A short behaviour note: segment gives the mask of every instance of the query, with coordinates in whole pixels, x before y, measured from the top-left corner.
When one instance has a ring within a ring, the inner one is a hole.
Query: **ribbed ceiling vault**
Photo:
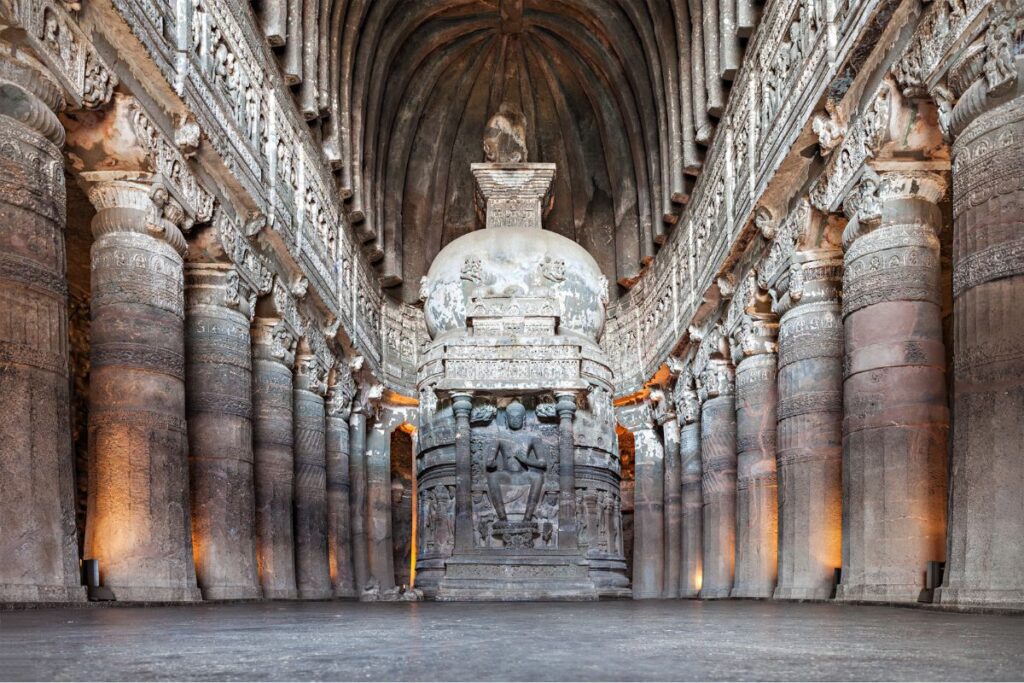
[[[530,161],[556,162],[558,171],[548,228],[576,240],[593,254],[609,278],[627,286],[636,278],[682,210],[726,98],[728,81],[739,65],[742,38],[752,31],[758,11],[751,0],[321,0],[314,14],[319,17],[319,70],[328,107],[319,113],[326,155],[338,169],[339,187],[348,200],[353,223],[379,267],[383,283],[406,302],[416,301],[420,279],[442,246],[477,227],[469,163],[482,160],[481,142],[485,123],[503,101],[519,106],[526,116]]]

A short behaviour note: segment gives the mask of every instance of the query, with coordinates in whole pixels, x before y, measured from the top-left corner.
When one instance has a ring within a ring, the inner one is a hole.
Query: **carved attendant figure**
[[[527,410],[519,401],[513,401],[505,410],[507,431],[501,431],[485,446],[484,459],[487,475],[489,496],[499,521],[507,521],[503,495],[501,485],[529,484],[530,491],[523,521],[528,522],[532,520],[543,490],[544,472],[547,468],[547,460],[542,454],[547,449],[540,436],[523,429]]]

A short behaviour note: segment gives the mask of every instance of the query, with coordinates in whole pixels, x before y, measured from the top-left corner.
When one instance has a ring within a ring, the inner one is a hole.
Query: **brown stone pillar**
[[[700,390],[703,401],[701,420],[701,440],[703,512],[703,579],[700,598],[723,598],[729,596],[734,580],[736,541],[736,421],[733,367],[725,359],[712,359],[700,379]]]
[[[1018,3],[1013,18],[1000,11],[991,19],[985,75],[968,87],[953,111],[954,292],[954,415],[948,552],[945,579],[937,600],[944,604],[1019,607],[1024,606],[1024,460],[1024,336],[1020,332],[1024,313],[1024,57],[1012,53],[1021,47],[1013,38],[1013,25],[1019,33],[1022,19]],[[973,68],[971,59],[962,68]]]
[[[754,320],[746,335],[757,339],[759,343],[741,343],[743,356],[736,368],[737,474],[737,536],[735,585],[732,592],[732,597],[770,598],[775,590],[778,558],[778,508],[776,468],[777,384],[777,355],[773,351],[778,325],[769,319]]]
[[[327,405],[326,435],[327,517],[328,548],[331,576],[335,597],[349,598],[356,596],[354,571],[352,554],[350,484],[350,447],[349,418],[354,386],[337,381],[330,389]]]
[[[655,430],[650,407],[646,403],[620,409],[620,421],[635,437],[635,462],[633,570],[633,599],[661,598],[664,588],[665,551],[664,532],[664,454],[662,445]]]
[[[701,444],[700,406],[696,392],[691,387],[684,387],[679,394],[678,406],[683,423],[680,435],[681,487],[681,513],[680,598],[697,598],[703,582],[703,508]],[[692,384],[692,377],[687,384]]]
[[[367,482],[367,513],[368,561],[370,575],[379,585],[382,591],[395,588],[394,555],[392,536],[391,484],[390,450],[391,442],[391,433],[395,425],[390,423],[391,416],[386,409],[367,437],[366,460]]]
[[[661,394],[661,399],[658,404],[657,421],[662,430],[662,440],[664,448],[664,516],[665,564],[664,585],[662,597],[671,599],[680,597],[681,577],[681,551],[682,533],[681,529],[682,515],[681,465],[680,458],[680,430],[675,410],[668,398]]]
[[[299,597],[305,599],[325,599],[331,597],[332,593],[328,556],[326,465],[326,424],[324,396],[326,391],[326,369],[319,358],[304,349],[296,358],[294,394],[295,474],[295,554],[296,580]]]
[[[843,237],[846,244],[843,295],[845,354],[843,454],[843,529],[845,556],[837,599],[858,601],[917,602],[923,589],[927,562],[944,560],[948,417],[945,387],[945,352],[942,338],[939,239],[943,215],[936,203],[945,193],[945,179],[939,174],[919,172],[886,172],[878,179],[870,169],[860,189],[846,204],[851,220]]]
[[[778,584],[773,597],[780,599],[828,599],[833,591],[835,569],[841,566],[841,512],[842,376],[843,336],[840,302],[842,263],[838,250],[796,252],[792,255],[788,299],[794,305],[782,314],[779,331],[777,456],[779,499],[779,559]],[[794,292],[794,277],[801,288]]]
[[[254,452],[256,504],[257,556],[261,583],[265,597],[269,599],[294,599],[297,595],[293,517],[293,490],[295,478],[292,369],[295,359],[295,335],[279,317],[257,317],[253,326],[253,372]]]
[[[350,460],[352,552],[355,587],[357,594],[366,588],[369,581],[370,573],[369,567],[366,522],[367,494],[366,445],[366,407],[360,400],[353,405],[349,426]]]
[[[185,395],[183,256],[187,248],[179,226],[184,220],[183,211],[160,183],[122,180],[123,173],[84,173],[92,184],[88,194],[97,211],[92,223],[91,278],[92,304],[89,411],[91,468],[85,556],[99,560],[102,579],[120,601],[187,601],[200,599],[192,553]]]
[[[252,599],[261,597],[255,550],[255,504],[252,437],[252,379],[250,317],[252,304],[234,268],[228,264],[194,263],[186,267],[185,370],[189,444],[189,462],[192,490],[192,539],[198,584],[205,599]]]
[[[456,474],[455,529],[455,554],[463,553],[473,548],[472,510],[471,495],[472,473],[471,436],[470,416],[472,409],[472,394],[465,392],[455,392],[451,397],[456,428],[455,441],[456,456],[455,458]]]
[[[54,112],[64,107],[61,92],[48,77],[12,55],[6,45],[0,60],[0,114],[4,115],[0,127],[0,307],[0,393],[5,408],[0,425],[0,547],[8,549],[0,565],[0,602],[31,601],[77,601],[85,598],[79,579],[74,493],[75,486],[70,434],[65,245],[65,191],[61,150],[65,133]]]

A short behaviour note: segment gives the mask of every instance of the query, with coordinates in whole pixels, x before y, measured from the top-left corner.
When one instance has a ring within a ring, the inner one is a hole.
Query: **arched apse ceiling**
[[[547,228],[576,240],[593,254],[609,279],[629,287],[681,213],[727,97],[728,84],[739,65],[744,39],[753,29],[759,11],[754,0],[321,0],[306,0],[305,10],[317,26],[319,53],[313,60],[294,60],[303,91],[318,74],[319,105],[306,114],[319,121],[326,156],[337,170],[339,190],[347,200],[348,214],[389,291],[408,302],[417,301],[420,278],[443,245],[477,227],[470,163],[482,160],[481,142],[485,123],[504,100],[520,107],[526,118],[530,161],[556,162],[558,170]],[[292,11],[297,0],[275,0]]]

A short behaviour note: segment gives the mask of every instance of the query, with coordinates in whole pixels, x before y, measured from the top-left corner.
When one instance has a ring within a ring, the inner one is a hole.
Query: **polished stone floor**
[[[960,614],[919,609],[741,601],[618,602],[583,604],[447,604],[271,603],[148,608],[77,608],[0,612],[0,679],[145,680],[149,679],[366,680],[659,680],[672,679],[959,680],[1024,679],[1024,616]]]

